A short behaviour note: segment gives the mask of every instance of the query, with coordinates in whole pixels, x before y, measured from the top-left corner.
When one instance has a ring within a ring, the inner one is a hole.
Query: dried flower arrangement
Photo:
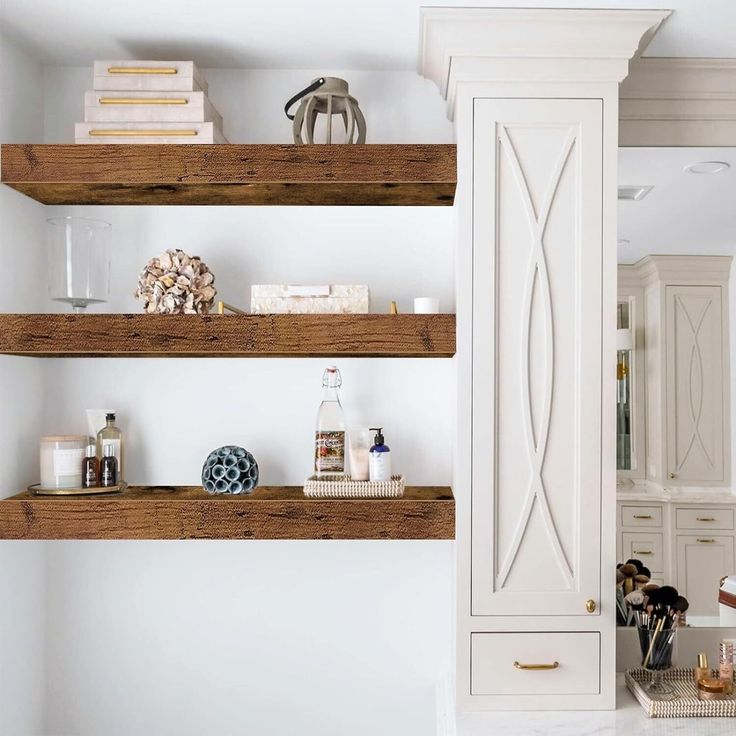
[[[180,249],[168,249],[159,256],[151,259],[140,274],[135,297],[144,301],[144,311],[148,313],[171,314],[207,314],[212,306],[217,292],[214,286],[214,276],[203,261],[197,256],[192,257]]]

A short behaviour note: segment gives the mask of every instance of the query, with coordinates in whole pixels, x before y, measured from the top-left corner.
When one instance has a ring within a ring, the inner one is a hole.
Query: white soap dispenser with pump
[[[371,430],[376,432],[374,443],[369,452],[369,478],[371,482],[386,482],[391,480],[391,459],[390,448],[384,443],[383,428],[371,428]]]

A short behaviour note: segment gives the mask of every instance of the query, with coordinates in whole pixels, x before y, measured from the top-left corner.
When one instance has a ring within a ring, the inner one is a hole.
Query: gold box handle
[[[178,73],[178,69],[174,67],[108,67],[108,74],[158,74],[173,75]]]
[[[122,97],[99,97],[98,102],[103,105],[144,105],[148,104],[155,105],[184,105],[189,104],[188,98],[144,98]]]
[[[697,542],[700,543],[714,543],[717,541],[714,539],[709,539],[697,538]]]
[[[639,555],[651,555],[654,553],[650,550],[633,550],[633,553]]]
[[[513,664],[515,668],[523,670],[552,670],[556,669],[560,666],[558,660],[551,663],[537,663],[533,664],[521,663],[515,660]]]
[[[198,131],[191,129],[161,130],[160,129],[140,130],[94,129],[89,129],[89,135],[100,137],[108,136],[115,137],[121,136],[130,137],[136,137],[155,136],[160,137],[169,136],[186,137],[198,135]]]
[[[654,517],[651,515],[636,515],[636,514],[632,516],[635,519],[651,519]]]
[[[705,522],[713,522],[717,520],[713,517],[696,517],[697,522],[698,521]]]

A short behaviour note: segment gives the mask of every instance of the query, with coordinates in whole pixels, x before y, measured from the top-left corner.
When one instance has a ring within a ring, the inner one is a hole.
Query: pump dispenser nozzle
[[[383,433],[382,435],[383,427],[380,428],[370,428],[370,432],[371,431],[377,432],[374,439],[374,445],[383,445],[385,440]]]

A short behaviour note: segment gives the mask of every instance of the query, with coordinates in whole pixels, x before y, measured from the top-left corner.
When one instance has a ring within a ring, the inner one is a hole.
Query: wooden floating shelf
[[[171,315],[121,314],[0,314],[0,353],[41,357],[307,357],[330,356],[361,357],[451,357],[455,352],[455,314],[419,315],[360,314],[356,315]]]
[[[456,186],[456,147],[452,145],[404,144],[396,145],[128,145],[4,144],[0,148],[2,182],[44,204],[65,205],[453,205]]]
[[[211,496],[198,487],[133,487],[117,496],[49,497],[33,496],[28,491],[0,501],[0,539],[455,539],[455,503],[449,487],[407,487],[402,499],[325,500],[304,498],[301,487],[260,487],[250,496]]]

